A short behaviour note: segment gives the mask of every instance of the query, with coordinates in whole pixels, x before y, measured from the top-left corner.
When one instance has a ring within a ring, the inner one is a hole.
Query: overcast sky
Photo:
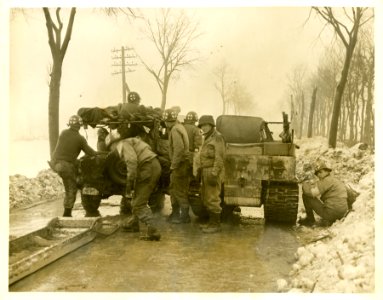
[[[239,80],[245,84],[254,97],[256,111],[249,111],[248,114],[261,116],[270,121],[280,120],[282,109],[288,110],[287,83],[288,74],[297,66],[302,64],[315,69],[323,49],[329,41],[325,32],[320,35],[324,23],[313,14],[308,21],[310,11],[309,7],[270,7],[214,8],[185,9],[192,19],[199,24],[201,36],[192,46],[199,51],[202,60],[192,68],[182,71],[178,80],[171,83],[168,94],[167,106],[181,105],[181,114],[185,114],[190,110],[197,111],[198,115],[207,114],[219,115],[223,109],[219,95],[214,87],[213,70],[223,59],[237,71]],[[122,16],[117,19],[106,16],[98,10],[92,9],[78,8],[75,19],[72,37],[64,60],[61,86],[60,109],[60,130],[64,128],[69,116],[76,113],[80,107],[103,107],[116,104],[121,101],[121,75],[110,75],[114,71],[111,50],[123,46],[134,47],[138,53],[147,58],[158,56],[157,52],[145,39],[140,31],[141,21],[128,21]],[[27,9],[25,15],[17,14],[12,17],[10,23],[10,131],[11,137],[36,136],[47,133],[47,124],[49,68],[52,60],[48,43],[45,21],[42,9]],[[140,94],[144,105],[159,106],[162,98],[155,79],[139,64],[134,72],[127,74],[127,81],[130,88]],[[148,9],[140,8],[143,14],[148,14]],[[66,22],[68,10],[62,12]]]

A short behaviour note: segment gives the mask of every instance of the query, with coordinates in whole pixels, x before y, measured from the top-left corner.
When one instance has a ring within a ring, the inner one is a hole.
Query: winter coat
[[[224,168],[225,150],[226,152],[225,145],[225,141],[222,135],[213,128],[213,133],[206,138],[202,146],[200,153],[200,168],[207,168],[212,167],[212,173],[216,175],[220,175],[222,179],[224,175]]]
[[[140,139],[135,137],[129,138],[119,141],[116,145],[116,149],[120,157],[126,162],[127,168],[127,180],[133,182],[137,177],[137,169],[144,163],[152,159],[157,156],[151,149],[149,145]]]
[[[177,120],[175,124],[171,129],[169,133],[169,155],[171,162],[171,169],[176,169],[180,164],[182,162],[189,159],[190,155],[189,148],[189,141],[187,132],[184,126],[180,123]]]
[[[202,137],[201,129],[196,126],[197,125],[186,123],[183,124],[187,132],[189,141],[189,151],[191,152],[195,152],[195,148],[199,150],[202,145],[203,138]]]
[[[345,184],[330,174],[329,175],[310,185],[303,185],[303,194],[313,197],[319,197],[324,204],[324,206],[330,210],[337,212],[346,212],[348,208],[347,203],[347,192]]]
[[[60,135],[56,146],[52,156],[52,161],[53,163],[60,160],[66,161],[71,163],[75,163],[81,151],[83,151],[88,155],[92,156],[97,154],[97,152],[91,148],[88,144],[86,140],[77,130],[72,128],[69,128],[62,131]]]

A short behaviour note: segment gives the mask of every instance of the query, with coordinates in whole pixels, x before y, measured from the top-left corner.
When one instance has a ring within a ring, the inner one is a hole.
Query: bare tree
[[[314,112],[316,104],[316,96],[318,87],[314,87],[311,99],[310,110],[309,114],[308,127],[308,132],[307,137],[310,138],[311,138],[313,134],[313,120]]]
[[[64,58],[71,38],[72,30],[76,12],[76,8],[71,8],[70,14],[64,39],[62,41],[62,36],[63,24],[60,13],[62,8],[56,8],[55,12],[56,24],[52,19],[49,9],[45,6],[43,10],[46,21],[46,25],[48,33],[48,41],[50,48],[53,62],[50,76],[49,91],[48,118],[49,131],[50,153],[52,155],[58,139],[59,131],[59,112],[60,88],[62,73],[62,67]]]
[[[340,80],[337,86],[332,115],[329,137],[329,147],[336,148],[338,125],[341,105],[343,93],[346,85],[348,75],[352,57],[358,38],[359,28],[370,19],[362,20],[367,8],[358,7],[356,8],[352,7],[350,12],[345,8],[341,9],[344,11],[342,16],[347,20],[341,21],[341,17],[336,17],[332,8],[328,7],[321,8],[317,7],[312,7],[333,29],[337,37],[341,39],[346,51]],[[346,21],[352,23],[348,28],[346,24]]]
[[[62,41],[62,33],[64,26],[61,15],[61,8],[55,8],[55,22],[52,18],[49,8],[45,7],[44,6],[43,11],[45,17],[48,36],[48,43],[51,51],[52,59],[53,60],[50,74],[49,91],[48,116],[49,139],[50,149],[50,154],[52,155],[58,139],[59,131],[59,113],[60,91],[63,61],[71,38],[76,12],[76,8],[71,8],[68,22],[64,38]],[[103,11],[108,15],[116,15],[122,13],[129,17],[137,17],[133,9],[113,8],[107,8]]]
[[[147,63],[137,54],[149,73],[153,75],[161,91],[162,96],[161,105],[162,110],[166,107],[167,93],[170,82],[174,74],[184,68],[193,64],[198,59],[193,55],[192,42],[200,36],[198,32],[198,24],[191,22],[185,13],[181,10],[177,15],[172,13],[171,9],[161,9],[161,15],[156,19],[154,23],[147,19],[147,37],[154,45],[160,57],[161,62],[158,67],[151,66]]]
[[[292,109],[291,114],[292,129],[297,131],[298,138],[301,138],[303,133],[303,124],[305,112],[305,107],[304,103],[305,99],[304,94],[304,80],[306,72],[306,68],[303,65],[299,65],[293,70],[292,74],[288,76],[289,83],[289,87],[291,92],[291,105]]]
[[[216,77],[216,81],[214,85],[216,89],[219,93],[222,101],[222,113],[223,115],[227,114],[228,110],[228,99],[230,80],[229,78],[230,68],[227,63],[224,61],[213,71],[214,76]]]

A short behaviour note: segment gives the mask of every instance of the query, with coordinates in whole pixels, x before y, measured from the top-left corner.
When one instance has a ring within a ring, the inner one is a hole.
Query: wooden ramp
[[[9,285],[47,265],[74,250],[92,241],[96,237],[98,233],[104,234],[111,234],[119,227],[109,223],[104,223],[101,217],[92,218],[80,218],[82,219],[56,217],[49,222],[45,227],[10,241],[9,244]]]

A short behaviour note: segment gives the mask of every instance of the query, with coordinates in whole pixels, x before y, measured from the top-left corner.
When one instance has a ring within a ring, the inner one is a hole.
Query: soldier
[[[150,146],[138,137],[132,137],[120,141],[114,146],[121,158],[125,160],[127,168],[127,182],[125,195],[129,198],[132,198],[131,204],[133,216],[129,220],[125,226],[132,228],[134,232],[139,230],[139,220],[146,224],[147,224],[147,240],[159,240],[161,235],[155,224],[152,212],[148,205],[149,199],[150,196],[155,189],[161,174],[161,167],[156,154],[151,150]]]
[[[118,105],[118,113],[121,117],[129,119],[133,116],[131,115],[139,111],[139,107],[141,99],[139,94],[136,92],[134,92],[133,91],[128,93],[127,99],[127,103],[123,103]]]
[[[326,225],[331,225],[334,221],[342,218],[346,213],[348,209],[347,200],[347,192],[345,184],[331,175],[332,169],[327,166],[322,160],[315,165],[315,174],[320,180],[316,182],[304,182],[302,186],[303,194],[303,201],[306,212],[306,218],[298,221],[300,225],[309,226],[313,226],[315,223],[314,211],[321,217]]]
[[[77,115],[71,116],[67,125],[69,128],[62,131],[59,137],[56,147],[52,155],[52,159],[49,163],[52,169],[62,178],[65,190],[64,209],[63,217],[71,217],[72,210],[76,199],[77,189],[77,158],[82,150],[88,155],[94,156],[98,153],[90,147],[84,137],[78,132],[83,124],[81,117]]]
[[[171,173],[170,176],[170,191],[172,210],[171,214],[169,216],[168,220],[173,223],[190,223],[188,195],[188,189],[190,181],[189,171],[190,169],[190,163],[189,142],[187,133],[185,128],[177,119],[178,114],[176,110],[172,109],[167,109],[162,116],[168,130],[169,150],[169,155],[171,163],[170,168]]]
[[[99,128],[97,132],[98,139],[97,140],[97,151],[103,152],[108,151],[105,140],[108,134],[108,130],[102,127],[103,128]]]
[[[215,128],[215,122],[213,116],[209,115],[204,115],[200,117],[198,127],[201,127],[204,137],[204,141],[200,153],[200,166],[202,169],[202,200],[209,213],[209,223],[201,228],[204,233],[214,233],[220,231],[220,218],[222,209],[220,204],[221,202],[220,194],[224,177],[225,142],[223,137]]]
[[[198,116],[196,112],[192,111],[189,111],[186,116],[183,124],[187,132],[189,140],[189,151],[193,153],[194,152],[199,152],[200,148],[202,145],[202,138],[201,129],[194,124],[198,121]]]

